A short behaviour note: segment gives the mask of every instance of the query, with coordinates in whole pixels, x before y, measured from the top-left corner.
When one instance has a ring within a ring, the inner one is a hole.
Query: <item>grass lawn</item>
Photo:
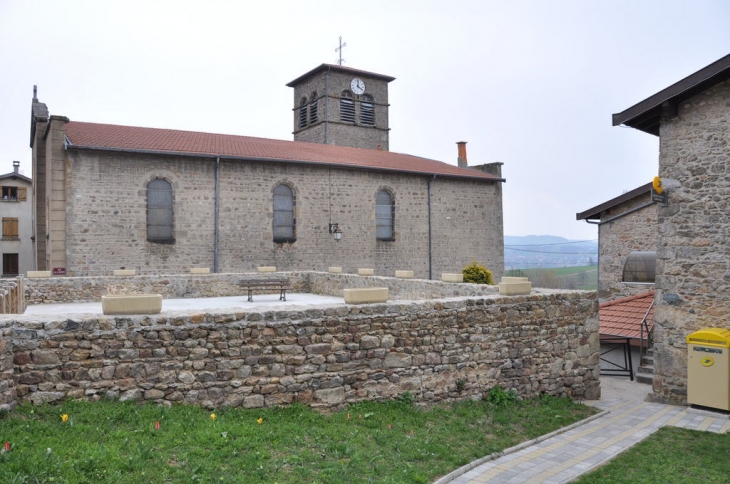
[[[279,483],[427,483],[473,460],[547,433],[594,414],[596,410],[562,399],[544,396],[536,399],[516,402],[501,400],[466,402],[447,407],[416,408],[406,396],[397,401],[351,405],[342,411],[325,415],[301,405],[269,409],[222,408],[214,414],[198,407],[178,405],[169,408],[148,404],[69,401],[57,406],[20,406],[0,420],[0,442],[10,442],[11,451],[0,451],[0,483]]]
[[[687,484],[726,483],[730,482],[730,434],[720,434],[669,427],[663,427],[649,437],[604,466],[576,481],[582,484],[660,483],[673,484]]]

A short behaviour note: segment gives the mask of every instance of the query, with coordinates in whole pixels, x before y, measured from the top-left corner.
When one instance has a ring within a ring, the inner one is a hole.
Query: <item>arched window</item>
[[[318,98],[317,93],[318,92],[314,91],[311,96],[310,101],[310,117],[309,121],[311,125],[318,122]]]
[[[340,104],[340,121],[355,123],[355,106],[352,93],[349,91],[344,91],[341,93]]]
[[[174,243],[173,226],[173,199],[172,186],[167,180],[161,179],[156,179],[149,182],[147,188],[147,240],[151,242],[162,243]]]
[[[361,97],[362,100],[360,106],[360,120],[361,124],[371,126],[375,126],[375,120],[374,101],[372,96],[366,94]]]
[[[300,102],[299,115],[299,127],[301,128],[306,127],[307,123],[307,97],[302,97]]]
[[[291,188],[284,184],[280,184],[275,187],[273,194],[273,241],[278,243],[289,242],[294,242],[296,239],[296,232],[294,212],[295,201],[293,192]]]
[[[376,202],[376,239],[382,241],[394,241],[394,205],[392,195],[386,190],[381,190],[377,193]]]

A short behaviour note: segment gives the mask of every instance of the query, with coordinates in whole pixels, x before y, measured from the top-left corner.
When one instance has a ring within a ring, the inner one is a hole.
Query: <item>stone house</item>
[[[659,174],[668,197],[667,205],[658,207],[655,326],[654,333],[655,346],[653,392],[656,400],[673,403],[686,403],[688,351],[686,337],[697,330],[708,327],[730,329],[730,166],[730,54],[621,112],[613,115],[613,124],[628,126],[659,137]]]
[[[294,88],[294,141],[82,122],[51,114],[33,93],[31,139],[36,197],[37,268],[71,276],[110,274],[113,269],[135,269],[138,274],[181,273],[195,267],[208,267],[215,272],[246,272],[261,266],[275,266],[280,270],[326,270],[330,266],[341,266],[346,273],[372,267],[377,275],[393,276],[395,270],[413,270],[416,278],[439,278],[442,272],[458,272],[473,259],[489,267],[498,280],[504,266],[501,162],[467,168],[465,143],[459,144],[459,165],[388,151],[389,141],[387,84],[394,78],[365,71],[323,64],[288,84]],[[342,234],[337,242],[332,233]]]
[[[657,251],[657,213],[659,205],[652,200],[652,183],[648,183],[580,213],[576,214],[576,219],[598,225],[598,243],[599,247],[598,262],[599,271],[598,282],[598,296],[601,301],[605,302],[642,293],[654,289],[653,282],[624,280],[624,269],[632,253]]]
[[[0,239],[0,252],[2,256],[2,277],[16,276],[34,268],[32,205],[33,193],[32,180],[19,172],[20,161],[13,161],[13,172],[0,175],[0,188],[2,192],[0,199],[0,216],[2,220],[2,239]]]

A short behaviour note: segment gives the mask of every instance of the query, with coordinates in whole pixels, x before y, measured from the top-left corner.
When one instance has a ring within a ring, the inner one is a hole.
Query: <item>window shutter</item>
[[[3,238],[18,238],[18,218],[2,218],[2,234]]]
[[[18,200],[21,201],[26,201],[27,199],[27,188],[25,187],[18,187]]]

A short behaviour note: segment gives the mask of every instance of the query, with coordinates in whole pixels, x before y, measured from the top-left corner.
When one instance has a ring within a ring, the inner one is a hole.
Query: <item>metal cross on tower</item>
[[[339,52],[339,58],[337,61],[340,66],[346,61],[342,57],[342,50],[346,45],[347,44],[342,42],[342,38],[340,35],[339,40],[339,47],[335,49],[335,52]]]

